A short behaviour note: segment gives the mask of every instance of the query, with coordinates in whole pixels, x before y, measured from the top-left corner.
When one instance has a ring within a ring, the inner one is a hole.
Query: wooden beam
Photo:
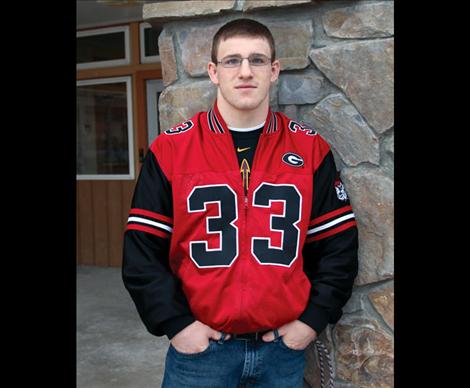
[[[139,24],[138,22],[134,22],[129,25],[130,40],[131,54],[130,52],[131,58],[131,66],[135,66],[140,64],[140,52],[139,29]]]
[[[111,68],[95,69],[89,69],[81,70],[77,71],[77,80],[100,78],[114,77],[132,75],[139,71],[159,71],[161,75],[161,63],[150,63],[148,64],[144,64],[125,66],[120,66]]]

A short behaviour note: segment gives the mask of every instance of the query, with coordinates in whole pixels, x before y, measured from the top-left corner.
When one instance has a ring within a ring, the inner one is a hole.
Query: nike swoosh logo
[[[238,147],[237,148],[237,152],[242,152],[247,150],[251,148],[251,147],[242,148]]]

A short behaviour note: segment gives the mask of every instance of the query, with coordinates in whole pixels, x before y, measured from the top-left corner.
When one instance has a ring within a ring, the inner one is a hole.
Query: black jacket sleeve
[[[336,168],[331,149],[327,154],[314,174],[313,183],[314,187],[313,192],[312,212],[307,239],[303,248],[304,270],[311,283],[310,299],[306,308],[299,318],[299,320],[311,326],[319,335],[329,323],[335,324],[342,315],[342,308],[351,296],[354,280],[358,272],[358,236],[356,223],[350,202]]]
[[[122,274],[124,284],[135,304],[140,317],[149,332],[157,336],[167,335],[169,339],[195,320],[182,289],[181,282],[172,272],[169,265],[169,253],[172,225],[172,189],[154,154],[150,151],[146,156],[134,191],[128,223],[124,236]]]

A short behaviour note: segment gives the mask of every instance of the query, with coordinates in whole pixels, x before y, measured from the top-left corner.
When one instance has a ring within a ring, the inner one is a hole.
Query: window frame
[[[124,26],[108,27],[89,30],[81,31],[77,31],[77,39],[81,37],[99,35],[104,35],[112,33],[120,32],[124,32],[124,40],[125,58],[121,59],[106,60],[104,61],[87,62],[81,63],[76,65],[77,70],[121,66],[125,66],[130,64],[130,42],[129,25]]]
[[[83,80],[77,80],[76,86],[89,85],[94,85],[126,82],[127,109],[128,125],[128,136],[129,174],[76,174],[76,180],[135,180],[135,175],[134,136],[132,96],[132,76],[124,76],[118,77],[99,78]]]
[[[140,56],[140,63],[152,63],[159,62],[161,61],[160,56],[161,55],[146,56],[145,53],[145,35],[144,30],[147,28],[152,28],[151,24],[147,22],[140,22],[139,25],[139,34]]]

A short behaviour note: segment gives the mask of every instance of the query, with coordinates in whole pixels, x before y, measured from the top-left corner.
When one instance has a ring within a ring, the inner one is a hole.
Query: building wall
[[[127,221],[133,192],[136,180],[123,180],[103,181],[79,180],[76,185],[77,200],[76,209],[77,234],[76,238],[77,246],[77,265],[92,265],[108,267],[121,267],[123,235]]]
[[[344,308],[344,315],[336,325],[328,327],[320,337],[330,351],[336,374],[336,387],[350,388],[363,387],[393,387],[393,338],[394,332],[393,311],[394,289],[393,249],[394,215],[393,211],[394,161],[394,111],[393,96],[394,34],[393,1],[228,0],[224,1],[172,1],[143,5],[144,19],[151,23],[165,23],[159,42],[165,87],[160,100],[160,124],[162,129],[169,128],[212,105],[217,91],[206,73],[212,37],[221,25],[234,18],[249,17],[266,24],[272,30],[276,43],[277,58],[281,61],[281,75],[271,93],[271,105],[293,118],[311,124],[332,146],[336,161],[357,217],[360,239],[359,272],[351,299]],[[320,387],[315,349],[310,345],[307,354],[308,364],[304,378],[313,387]]]

